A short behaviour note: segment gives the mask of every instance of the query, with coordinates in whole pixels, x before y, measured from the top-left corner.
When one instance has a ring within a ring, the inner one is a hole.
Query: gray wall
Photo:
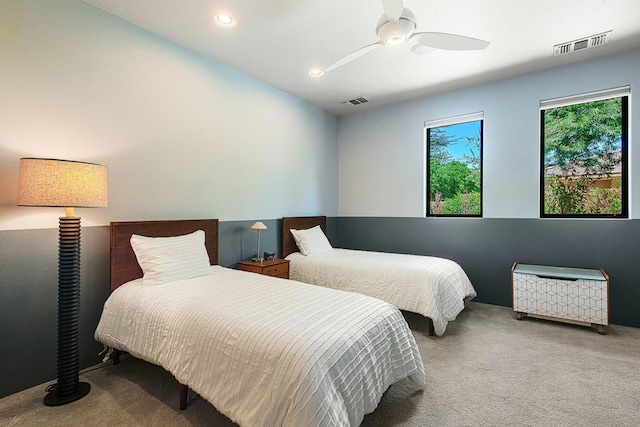
[[[586,61],[396,104],[340,118],[338,125],[339,153],[339,243],[346,247],[431,255],[451,258],[459,262],[469,275],[478,292],[478,301],[511,306],[510,268],[513,262],[532,263],[581,268],[604,268],[611,278],[611,321],[616,324],[640,326],[640,311],[636,309],[640,291],[640,265],[638,261],[640,228],[640,174],[637,169],[640,164],[640,97],[635,92],[640,84],[640,49]],[[550,220],[539,219],[540,101],[631,84],[629,150],[629,219]],[[484,111],[483,168],[483,218],[425,218],[425,151],[424,122],[472,113]]]
[[[257,232],[249,228],[255,221],[233,221],[229,222],[220,222],[219,231],[220,235],[219,246],[219,264],[226,267],[234,267],[239,260],[244,260],[252,258],[256,255],[257,243]],[[281,218],[276,220],[261,220],[267,226],[266,230],[261,231],[261,252],[268,250],[272,250],[276,252],[276,257],[282,257],[282,244],[281,240],[282,222]],[[337,225],[338,219],[334,217],[327,217],[327,235],[329,239],[333,244],[338,245]]]
[[[35,230],[22,230],[0,231],[0,342],[2,346],[0,353],[0,398],[56,378],[57,312],[57,265],[58,229],[39,229]],[[104,304],[109,294],[109,227],[83,227],[81,239],[81,276],[80,339],[81,368],[99,363],[101,359],[98,355],[103,347],[92,338]],[[233,268],[239,260],[248,259],[255,255],[257,243],[256,230],[250,230],[254,220],[219,222],[219,265]],[[280,232],[282,220],[262,220],[268,228],[261,232],[261,250],[275,250],[278,257],[282,255]],[[337,242],[337,218],[328,218],[328,236],[333,243]]]
[[[53,229],[0,231],[0,341],[2,345],[0,356],[0,397],[56,378],[57,308],[57,285],[58,229]],[[81,284],[80,335],[81,366],[85,367],[100,362],[97,354],[102,348],[92,337],[106,299],[109,294],[109,236],[108,227],[84,227],[81,232]]]
[[[640,300],[640,264],[637,259],[640,252],[640,220],[624,221],[560,220],[468,218],[463,219],[439,218],[340,217],[337,222],[341,248],[372,250],[444,257],[457,261],[466,272],[478,293],[476,301],[511,307],[511,282],[510,269],[514,262],[522,263],[598,269],[603,268],[610,278],[610,308],[611,322],[615,324],[640,327],[640,313],[637,307]]]
[[[220,217],[220,264],[228,266],[254,255],[255,233],[248,227],[257,219],[269,227],[262,235],[262,249],[280,249],[280,217],[287,215],[330,215],[329,236],[334,245],[447,256],[460,261],[479,291],[479,300],[508,306],[510,299],[508,272],[512,261],[603,268],[612,276],[612,321],[622,324],[640,325],[630,305],[638,300],[637,269],[633,257],[637,250],[638,221],[554,221],[531,219],[537,215],[538,168],[537,108],[541,99],[640,82],[640,51],[632,52],[392,106],[339,119],[303,101],[216,62],[186,50],[78,0],[4,0],[0,2],[0,77],[3,91],[0,101],[0,360],[0,397],[55,378],[56,346],[57,219],[60,209],[16,207],[16,193],[19,158],[27,156],[92,161],[109,166],[110,207],[77,212],[83,219],[82,255],[81,366],[96,364],[100,348],[92,336],[108,292],[108,221]],[[472,220],[424,219],[423,214],[424,121],[484,110],[485,114],[485,219]],[[632,218],[640,218],[640,174],[632,175]],[[632,96],[632,144],[640,133],[640,102]],[[640,164],[640,150],[631,149],[631,165]]]

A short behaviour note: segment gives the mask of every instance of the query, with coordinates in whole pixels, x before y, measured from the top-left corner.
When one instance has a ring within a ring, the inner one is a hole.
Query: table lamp
[[[261,262],[265,259],[260,255],[260,231],[268,228],[261,222],[255,222],[251,227],[251,229],[257,230],[258,235],[257,238],[257,253],[256,257],[252,258],[253,261]]]
[[[98,164],[64,160],[36,158],[21,158],[20,163],[18,197],[18,206],[27,206],[66,207],[66,216],[59,218],[58,294],[57,333],[57,383],[49,386],[43,403],[48,406],[58,406],[68,404],[85,396],[90,390],[90,384],[79,381],[79,317],[80,295],[80,217],[74,216],[74,207],[107,207],[107,168]]]

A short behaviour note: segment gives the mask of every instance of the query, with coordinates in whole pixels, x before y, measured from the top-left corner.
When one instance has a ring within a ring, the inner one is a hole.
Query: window
[[[627,217],[627,161],[628,105],[629,87],[541,102],[541,190],[540,217],[571,217],[590,218]]]
[[[483,130],[483,112],[425,123],[426,143],[426,216],[434,216],[477,217],[482,216],[482,152]]]

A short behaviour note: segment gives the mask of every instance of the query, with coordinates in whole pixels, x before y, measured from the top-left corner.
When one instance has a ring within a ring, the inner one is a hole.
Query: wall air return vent
[[[341,102],[342,104],[346,105],[350,105],[355,106],[363,104],[369,102],[369,101],[366,97],[362,96],[349,100]]]
[[[593,47],[602,45],[606,43],[610,40],[612,31],[608,31],[606,32],[594,35],[584,38],[564,43],[558,44],[554,46],[554,55],[562,55]]]

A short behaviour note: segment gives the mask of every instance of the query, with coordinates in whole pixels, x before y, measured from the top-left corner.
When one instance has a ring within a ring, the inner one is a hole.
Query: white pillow
[[[312,228],[300,230],[291,229],[290,231],[293,236],[300,251],[304,255],[308,255],[324,253],[331,251],[333,248],[319,225]]]
[[[201,229],[189,234],[172,237],[149,237],[132,234],[130,242],[143,273],[143,285],[155,285],[177,280],[188,279],[205,275],[211,273],[209,258],[205,245],[205,233]]]

